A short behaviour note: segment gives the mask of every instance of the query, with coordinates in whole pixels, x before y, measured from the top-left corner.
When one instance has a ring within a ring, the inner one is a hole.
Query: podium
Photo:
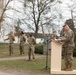
[[[57,42],[58,41],[52,41],[51,44],[51,71],[61,71],[61,58],[62,48],[62,44]]]
[[[76,70],[70,71],[61,71],[61,62],[62,56],[61,58],[62,54],[62,44],[56,41],[51,41],[51,66],[50,73],[53,74],[76,74]]]

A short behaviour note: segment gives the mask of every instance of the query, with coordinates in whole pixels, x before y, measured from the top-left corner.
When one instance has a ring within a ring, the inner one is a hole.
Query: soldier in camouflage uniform
[[[9,55],[11,56],[13,53],[13,46],[15,39],[15,38],[12,31],[9,33],[9,34],[8,38],[4,40],[9,40]]]
[[[63,44],[62,46],[62,59],[64,58],[65,52],[65,48]],[[61,31],[60,36],[60,37],[64,36],[64,25]]]
[[[62,70],[71,71],[73,70],[73,56],[74,42],[74,34],[72,30],[71,30],[67,24],[68,23],[65,23],[64,30],[64,35],[61,40],[64,41],[64,45],[63,43],[65,49],[64,56],[65,64],[65,68]]]
[[[35,59],[35,53],[34,55],[36,41],[34,35],[33,37],[31,33],[28,38],[28,45],[29,51],[28,52],[29,60],[31,60],[31,56],[32,54],[32,58]]]
[[[55,31],[53,31],[52,39],[54,40],[60,38],[57,36],[57,32]]]
[[[26,41],[25,34],[21,31],[20,39],[20,43],[19,48],[20,46],[20,55],[24,54],[24,45]]]

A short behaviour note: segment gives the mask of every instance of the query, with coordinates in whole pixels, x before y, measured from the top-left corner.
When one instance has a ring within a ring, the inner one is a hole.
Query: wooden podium
[[[61,58],[62,48],[62,44],[55,41],[52,41],[51,44],[51,71],[61,71]]]
[[[51,66],[50,73],[53,74],[76,74],[76,70],[70,71],[61,71],[61,60],[62,56],[61,58],[62,48],[62,44],[56,41],[52,41],[51,44]]]

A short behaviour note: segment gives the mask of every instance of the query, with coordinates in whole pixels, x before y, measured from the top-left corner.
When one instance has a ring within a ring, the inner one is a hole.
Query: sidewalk
[[[0,72],[0,75],[12,75],[14,74],[3,73],[5,72]]]
[[[0,61],[6,61],[11,60],[9,61],[14,60],[22,60],[20,59],[28,60],[28,56],[20,56],[18,57],[14,57],[4,58],[0,58]],[[9,73],[5,72],[1,72],[0,70],[0,75],[32,75],[29,73],[22,74],[18,74],[14,73],[16,74],[11,73],[7,72]],[[40,58],[42,57],[42,58],[46,56],[42,55],[36,55],[35,57],[37,58],[35,59]],[[41,75],[42,75],[42,74],[41,73]]]
[[[19,60],[24,59],[28,60],[28,56],[21,56],[17,57],[13,57],[5,58],[0,58],[0,61],[12,60]],[[36,55],[35,58],[38,59],[36,58],[46,57],[43,55]]]

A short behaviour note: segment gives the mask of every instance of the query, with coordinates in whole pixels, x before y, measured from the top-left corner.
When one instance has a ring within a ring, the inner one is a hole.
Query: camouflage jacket
[[[68,31],[64,31],[64,35],[63,38],[65,38],[61,40],[64,40],[63,46],[66,47],[74,47],[74,34],[72,30],[70,28]]]
[[[29,46],[33,46],[34,44],[34,42],[36,42],[35,36],[34,38],[33,36],[28,38],[28,42]]]
[[[54,40],[60,38],[56,35],[57,36],[52,35],[52,39]]]
[[[20,45],[24,45],[25,41],[26,43],[26,39],[25,35],[21,35],[20,38]]]
[[[7,39],[4,40],[9,40],[9,44],[13,44],[15,40],[15,39],[14,35],[9,35]]]

